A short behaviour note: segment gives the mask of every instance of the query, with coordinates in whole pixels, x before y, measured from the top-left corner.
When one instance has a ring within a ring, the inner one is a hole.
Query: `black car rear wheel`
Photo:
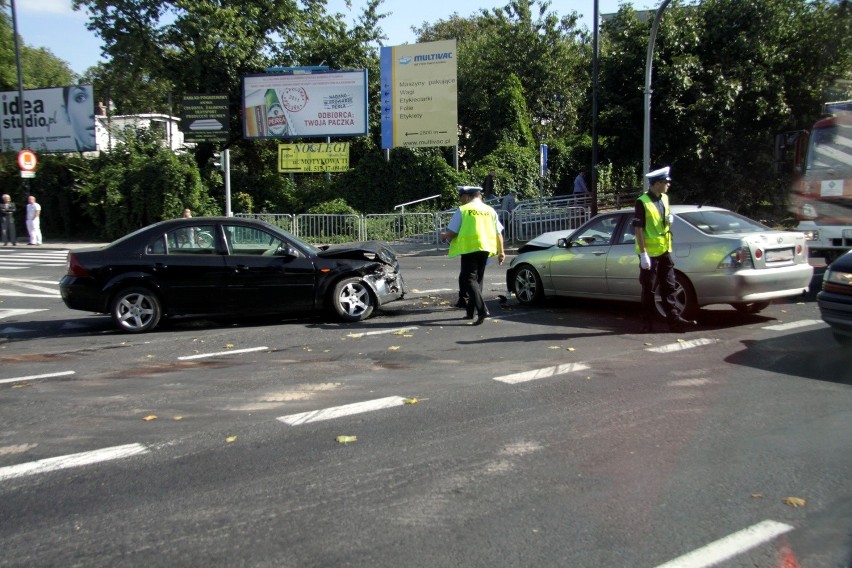
[[[146,288],[140,287],[131,287],[119,291],[112,300],[111,315],[114,323],[120,331],[128,333],[140,333],[152,330],[156,327],[162,316],[161,304],[156,294]]]
[[[352,322],[360,321],[368,318],[372,313],[376,304],[369,287],[362,279],[355,277],[342,280],[336,284],[332,292],[330,304],[332,308],[339,317],[345,321]]]
[[[521,265],[516,271],[512,282],[513,286],[513,291],[520,304],[527,305],[537,303],[543,298],[543,288],[540,276],[530,265]]]

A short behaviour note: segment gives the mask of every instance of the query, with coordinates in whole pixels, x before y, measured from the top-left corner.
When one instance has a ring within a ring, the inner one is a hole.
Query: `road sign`
[[[35,170],[37,165],[38,160],[36,154],[32,151],[28,149],[23,149],[18,154],[18,163],[21,170],[27,172],[31,172]]]

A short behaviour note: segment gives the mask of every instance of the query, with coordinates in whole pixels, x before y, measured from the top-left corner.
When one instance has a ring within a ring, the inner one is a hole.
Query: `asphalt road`
[[[323,566],[393,567],[522,566],[621,567],[695,566],[849,568],[852,564],[852,357],[835,344],[811,295],[773,304],[759,315],[744,315],[724,306],[702,310],[699,328],[688,333],[639,335],[635,305],[558,300],[533,309],[497,300],[504,291],[504,268],[491,265],[486,274],[491,321],[470,327],[454,304],[458,262],[435,256],[405,257],[402,262],[412,294],[362,324],[346,325],[319,318],[292,320],[179,321],[142,336],[116,334],[107,317],[66,310],[55,289],[64,268],[47,250],[20,251],[15,265],[3,250],[0,267],[0,566]]]

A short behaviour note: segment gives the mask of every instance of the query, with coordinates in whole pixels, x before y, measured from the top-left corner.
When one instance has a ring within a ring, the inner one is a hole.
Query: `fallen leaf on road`
[[[410,405],[417,404],[419,401],[419,399],[418,399],[414,397],[410,398],[407,398],[403,400],[403,403],[406,404],[412,404]]]
[[[801,498],[795,497],[786,497],[783,502],[787,505],[795,508],[805,506],[807,502],[806,500]]]
[[[560,349],[562,348],[558,346],[557,346],[550,346],[547,348],[553,350]]]
[[[761,493],[753,493],[752,495],[751,493],[751,498],[755,499],[759,499],[764,498],[764,495]]]
[[[235,436],[230,436],[225,439],[226,443],[232,443],[238,438]]]
[[[362,333],[351,333],[347,335],[347,337],[354,338],[362,338],[364,334]]]
[[[229,349],[233,348],[234,346],[234,344],[228,343],[229,344],[225,344],[224,348]]]
[[[157,416],[155,415],[148,415],[143,418],[144,421],[152,421],[157,419]]]
[[[571,352],[575,351],[575,348],[571,347],[567,347],[566,349],[567,351],[571,351]]]
[[[345,444],[358,441],[357,440],[357,436],[342,435],[336,437],[335,440],[339,443]]]
[[[387,348],[391,351],[399,350],[400,348],[400,346],[391,346]]]

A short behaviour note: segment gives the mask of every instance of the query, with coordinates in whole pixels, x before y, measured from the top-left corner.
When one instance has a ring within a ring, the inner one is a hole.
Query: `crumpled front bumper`
[[[380,306],[390,302],[404,298],[405,294],[407,290],[401,272],[389,266],[385,266],[384,269],[366,277],[367,282],[371,285],[375,293]]]

